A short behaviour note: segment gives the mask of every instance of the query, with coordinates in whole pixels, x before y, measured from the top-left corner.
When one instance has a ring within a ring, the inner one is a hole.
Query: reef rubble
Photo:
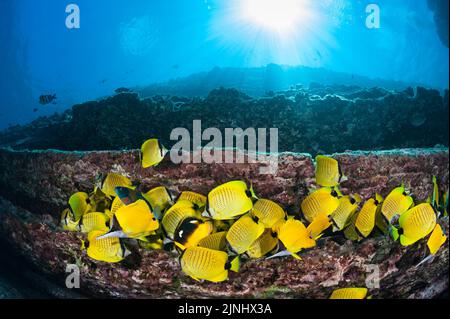
[[[406,248],[384,236],[377,236],[355,243],[340,237],[325,237],[318,242],[318,247],[302,252],[303,261],[287,258],[246,262],[238,274],[231,274],[230,279],[222,283],[199,283],[183,274],[175,255],[162,251],[143,250],[118,264],[107,264],[89,259],[80,248],[82,234],[62,231],[57,225],[60,213],[72,192],[91,190],[97,173],[107,171],[121,172],[133,179],[140,180],[145,187],[164,185],[176,193],[188,189],[204,193],[216,185],[232,179],[244,179],[252,182],[258,196],[273,199],[285,207],[290,214],[298,214],[300,202],[314,184],[314,169],[312,159],[308,154],[280,153],[277,175],[260,175],[259,168],[262,164],[174,164],[167,159],[156,168],[141,169],[138,151],[73,152],[51,151],[17,151],[2,148],[0,156],[0,237],[32,265],[52,278],[52,282],[64,286],[67,264],[77,264],[81,271],[81,291],[86,295],[96,297],[141,298],[206,298],[217,297],[270,298],[327,298],[336,287],[365,286],[370,275],[379,271],[380,288],[369,289],[373,298],[433,298],[448,292],[449,272],[448,240],[431,262],[415,267],[427,254],[426,240]],[[437,175],[440,188],[449,187],[449,154],[447,148],[398,150],[383,152],[351,152],[332,155],[341,163],[343,172],[350,178],[341,185],[344,192],[359,193],[366,199],[377,192],[384,196],[395,186],[402,182],[411,189],[417,201],[425,200],[432,192],[431,175]],[[439,220],[444,229],[448,233],[449,217]]]

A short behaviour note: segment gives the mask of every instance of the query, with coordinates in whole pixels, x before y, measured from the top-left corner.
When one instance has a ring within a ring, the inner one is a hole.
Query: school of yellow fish
[[[338,185],[347,179],[342,173],[338,162],[330,157],[319,155],[316,159],[316,182],[317,186],[300,204],[300,214],[290,215],[278,204],[268,199],[258,198],[252,187],[243,181],[231,181],[218,186],[205,195],[185,190],[175,198],[170,190],[161,185],[146,192],[141,191],[140,186],[125,176],[111,172],[98,177],[94,189],[90,194],[83,192],[74,193],[68,200],[68,207],[61,214],[61,225],[66,230],[86,233],[86,240],[81,243],[90,258],[100,261],[112,263],[120,262],[131,254],[127,247],[127,241],[136,240],[142,249],[162,249],[178,253],[182,270],[187,275],[198,281],[220,282],[228,279],[228,271],[238,272],[241,262],[246,260],[290,256],[300,260],[301,250],[313,248],[326,231],[329,236],[340,231],[348,240],[359,241],[370,236],[377,229],[402,245],[409,246],[428,236],[427,244],[430,256],[434,256],[447,238],[436,219],[448,214],[448,189],[441,197],[434,175],[433,180],[433,196],[423,203],[416,203],[403,185],[393,189],[385,199],[377,194],[365,201],[357,194],[343,195]],[[142,145],[140,156],[141,163],[144,168],[157,166],[164,158],[168,151],[157,139],[150,139]],[[335,290],[329,298],[335,299],[363,299],[367,297],[367,288],[350,287]]]

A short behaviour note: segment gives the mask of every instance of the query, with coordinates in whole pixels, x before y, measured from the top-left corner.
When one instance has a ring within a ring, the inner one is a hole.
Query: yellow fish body
[[[413,205],[413,201],[412,197],[407,195],[406,191],[404,186],[400,186],[391,191],[391,193],[387,196],[382,205],[381,210],[382,213],[387,222],[390,223],[394,216],[403,214],[405,212]]]
[[[89,233],[92,231],[99,231],[106,232],[109,230],[108,221],[109,219],[107,215],[103,213],[97,212],[91,212],[84,215],[83,216],[80,221],[78,226],[78,230],[83,233]]]
[[[120,208],[126,206],[121,200],[119,197],[115,197],[111,205],[110,213],[111,215],[110,217],[114,216]]]
[[[355,225],[356,229],[362,237],[368,237],[372,232],[375,226],[376,218],[376,213],[378,208],[379,202],[372,198],[365,203],[360,211],[356,220]]]
[[[278,222],[286,217],[285,211],[276,203],[270,200],[264,199],[258,199],[253,206],[252,212],[254,216],[258,217],[259,221],[264,224],[268,228],[270,228]]]
[[[369,290],[366,288],[340,288],[342,289],[337,289],[333,291],[330,297],[330,299],[365,299]]]
[[[334,231],[339,231],[344,229],[349,223],[353,214],[358,210],[358,204],[362,201],[358,194],[354,196],[346,196],[339,198],[339,205],[337,209],[330,215],[332,221],[335,227]]]
[[[329,228],[332,224],[328,216],[324,214],[319,214],[321,215],[316,216],[314,220],[308,225],[307,230],[307,231],[311,239],[317,240],[322,236],[324,231]]]
[[[141,149],[141,163],[143,168],[149,168],[147,167],[157,166],[164,158],[168,151],[159,141],[158,139],[149,139],[142,144]]]
[[[184,250],[184,251],[180,258],[181,267],[184,273],[196,280],[205,280],[213,282],[220,282],[225,281],[228,277],[228,270],[238,271],[239,267],[239,259],[235,258],[232,262],[227,261],[229,258],[226,252],[214,250],[202,247],[191,247]]]
[[[167,188],[163,186],[159,186],[159,187],[154,188],[142,195],[150,204],[153,209],[158,211],[158,215],[162,215],[162,212],[172,205],[174,204],[172,196],[170,192]]]
[[[352,241],[357,241],[361,239],[361,238],[356,228],[356,221],[358,217],[359,213],[360,212],[355,212],[351,218],[349,223],[348,226],[345,227],[343,231],[345,238]]]
[[[133,186],[132,182],[128,177],[115,173],[107,173],[109,174],[105,175],[101,183],[101,191],[106,195],[110,197],[114,197],[116,196],[116,192],[115,191],[116,187],[122,187],[133,188]]]
[[[183,191],[178,198],[177,202],[178,201],[186,200],[191,202],[193,203],[200,208],[204,207],[206,205],[207,197],[201,194],[195,192],[187,191]]]
[[[192,217],[199,217],[199,213],[194,209],[193,203],[184,200],[182,201],[178,201],[171,207],[167,210],[163,216],[161,223],[164,231],[166,235],[169,239],[174,239],[176,230],[179,225],[185,218]]]
[[[316,168],[315,173],[316,183],[324,187],[333,187],[338,185],[345,177],[342,175],[338,161],[330,157],[324,156],[319,154],[316,158]]]
[[[65,208],[67,209],[64,209],[61,215],[61,225],[64,230],[73,231],[78,231],[78,227],[79,221],[74,221],[71,215],[72,214],[70,208]]]
[[[221,232],[213,233],[199,241],[198,246],[214,250],[225,251],[226,251],[226,237],[227,231],[223,231]]]
[[[419,240],[425,237],[432,232],[436,224],[436,214],[430,203],[424,203],[416,206],[401,215],[399,221],[399,230],[395,227],[391,226],[391,234],[394,240],[400,239],[400,243],[404,246],[408,246],[413,244]]]
[[[125,247],[120,239],[116,237],[112,237],[101,239],[97,239],[106,232],[98,231],[93,231],[88,234],[88,244],[82,244],[87,246],[87,255],[91,258],[100,261],[111,263],[116,263],[121,261],[131,253],[125,248]]]
[[[92,207],[90,204],[90,200],[88,194],[83,192],[77,192],[70,196],[69,201],[68,201],[70,209],[72,213],[73,221],[79,221],[84,214],[90,211],[91,211]]]
[[[277,249],[279,241],[276,234],[272,230],[268,228],[264,232],[249,248],[245,253],[249,258],[256,259],[261,258],[267,255],[273,251]]]
[[[334,189],[328,188],[321,188],[308,195],[301,203],[301,209],[305,218],[308,222],[312,222],[317,215],[324,214],[328,216],[332,214],[339,206],[338,193]]]
[[[258,222],[257,218],[254,217],[250,214],[246,214],[240,218],[231,226],[226,235],[226,239],[231,249],[237,254],[242,254],[249,249],[252,244],[262,235],[265,230],[264,225]]]
[[[121,228],[124,234],[129,238],[137,238],[149,235],[159,228],[159,221],[155,218],[148,205],[144,200],[137,200],[137,201],[129,205],[121,207],[115,214],[115,217]]]
[[[295,258],[300,259],[297,254],[300,250],[315,247],[316,243],[314,239],[310,238],[307,229],[301,221],[292,218],[288,218],[288,220],[282,224],[279,228],[278,235],[279,240],[282,242],[288,252],[292,254]]]
[[[438,224],[437,223],[434,229],[427,242],[427,245],[432,255],[435,255],[440,248],[445,242],[447,239],[447,237],[444,233],[440,225]]]
[[[253,206],[252,196],[254,196],[252,189],[248,190],[246,183],[241,181],[233,181],[221,185],[215,188],[208,194],[205,214],[214,219],[223,220],[231,219],[249,212]]]
[[[208,236],[212,233],[213,229],[213,225],[211,221],[204,221],[192,217],[188,217],[183,220],[177,228],[174,240],[178,247],[185,249],[191,247],[197,246],[201,240]]]

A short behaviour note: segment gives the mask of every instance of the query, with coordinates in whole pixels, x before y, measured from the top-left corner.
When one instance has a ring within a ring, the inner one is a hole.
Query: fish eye
[[[333,197],[337,197],[338,195],[336,191],[334,189],[331,193],[331,194]]]
[[[356,202],[357,201],[353,198],[351,198],[350,201],[351,204],[355,204]]]
[[[407,193],[405,192],[403,192],[403,196],[407,196]]]
[[[154,221],[156,221],[156,218],[154,217],[151,219]]]

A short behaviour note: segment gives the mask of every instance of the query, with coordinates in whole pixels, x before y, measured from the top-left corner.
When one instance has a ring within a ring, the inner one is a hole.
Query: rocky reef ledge
[[[215,297],[275,298],[327,298],[336,287],[365,286],[366,280],[376,265],[380,278],[380,288],[369,290],[373,298],[432,298],[448,293],[449,273],[448,240],[431,262],[415,267],[427,254],[426,241],[405,248],[383,236],[377,236],[355,243],[339,237],[327,237],[320,240],[317,247],[302,253],[303,262],[289,258],[246,262],[238,274],[231,274],[228,281],[217,284],[196,282],[182,273],[175,255],[162,251],[140,250],[140,257],[117,264],[107,264],[91,260],[80,249],[81,234],[65,232],[57,227],[60,212],[72,192],[91,190],[96,173],[107,171],[121,172],[141,181],[145,188],[163,184],[175,192],[189,189],[206,194],[212,187],[232,179],[252,181],[258,196],[272,199],[284,206],[291,215],[299,212],[299,204],[314,181],[314,169],[311,157],[306,154],[280,153],[277,175],[259,175],[259,169],[262,164],[174,164],[166,160],[155,169],[142,170],[137,151],[109,152],[15,151],[3,148],[0,153],[0,239],[21,255],[33,266],[51,277],[52,282],[64,287],[67,264],[78,264],[81,271],[81,293],[96,297],[174,298],[190,297],[197,298]],[[432,192],[432,175],[437,175],[441,189],[448,187],[449,173],[449,149],[410,149],[381,152],[353,152],[332,155],[340,161],[343,171],[350,179],[341,186],[344,192],[356,192],[366,199],[377,192],[384,196],[394,187],[403,182],[411,189],[417,201],[426,199]],[[448,234],[449,219],[439,221]]]
[[[406,148],[425,148],[440,145],[448,146],[449,116],[448,90],[442,93],[436,90],[418,87],[399,92],[377,88],[367,89],[350,86],[326,86],[310,84],[309,88],[298,87],[287,91],[269,92],[267,96],[257,98],[251,97],[235,89],[215,88],[205,97],[154,96],[142,99],[135,93],[123,93],[97,101],[91,101],[76,105],[63,113],[47,117],[41,117],[24,126],[13,126],[0,133],[0,147],[11,147],[15,149],[40,149],[81,150],[85,151],[139,148],[148,137],[158,137],[167,148],[176,142],[169,138],[174,128],[185,128],[193,133],[193,120],[201,120],[202,129],[217,128],[224,134],[226,128],[277,128],[279,132],[278,151],[308,152],[312,154],[338,152],[349,150],[376,150]]]

